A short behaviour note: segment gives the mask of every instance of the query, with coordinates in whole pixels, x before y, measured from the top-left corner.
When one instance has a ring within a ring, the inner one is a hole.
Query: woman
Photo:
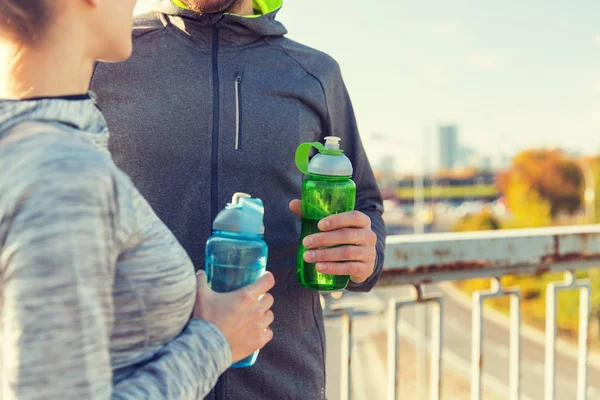
[[[266,293],[275,283],[269,273],[255,284],[233,293],[219,294],[209,291],[203,274],[195,280],[192,263],[169,230],[160,221],[127,177],[114,165],[107,150],[108,134],[103,116],[86,93],[95,60],[120,61],[130,56],[133,0],[0,0],[0,99],[0,131],[0,306],[1,316],[0,381],[1,399],[202,399],[227,367],[271,341],[272,297]]]

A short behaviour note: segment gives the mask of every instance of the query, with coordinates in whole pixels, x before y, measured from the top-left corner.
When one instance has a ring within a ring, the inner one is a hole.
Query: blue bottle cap
[[[232,202],[223,210],[217,216],[213,224],[213,230],[217,230],[241,233],[249,235],[260,235],[264,234],[264,207],[262,201],[256,198],[252,198],[249,194],[238,192],[233,195]]]

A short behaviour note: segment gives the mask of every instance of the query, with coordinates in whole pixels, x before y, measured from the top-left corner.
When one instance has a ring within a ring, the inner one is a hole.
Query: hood
[[[282,5],[282,0],[253,0],[255,15],[249,16],[241,16],[234,14],[227,13],[207,14],[202,15],[191,11],[186,8],[180,0],[162,0],[154,6],[154,10],[163,14],[209,23],[211,25],[218,20],[223,27],[232,29],[241,35],[247,35],[251,33],[256,36],[282,36],[286,34],[287,30],[282,23],[276,20],[276,16]]]
[[[104,149],[108,141],[108,131],[105,119],[100,111],[96,106],[90,95],[81,95],[52,98],[44,98],[25,100],[0,100],[0,140],[12,128],[24,122],[33,121],[58,125],[71,130],[82,131],[80,136],[85,137],[94,144]]]

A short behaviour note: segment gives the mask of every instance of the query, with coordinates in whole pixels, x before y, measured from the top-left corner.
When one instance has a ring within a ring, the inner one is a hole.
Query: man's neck
[[[254,13],[252,0],[239,0],[232,6],[228,12],[238,15],[243,16],[253,15]]]

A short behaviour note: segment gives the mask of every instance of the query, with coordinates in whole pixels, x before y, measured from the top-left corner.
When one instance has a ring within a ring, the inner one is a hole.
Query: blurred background
[[[356,111],[360,131],[385,199],[385,219],[389,235],[438,232],[455,232],[595,224],[600,218],[600,1],[582,0],[575,3],[556,0],[504,1],[500,2],[356,0],[286,0],[278,18],[287,26],[290,38],[328,53],[339,62]],[[443,371],[443,398],[469,399],[469,349],[470,305],[458,302],[447,308],[444,329],[445,353],[455,355],[454,369]],[[356,351],[366,367],[357,371],[357,376],[369,376],[365,383],[353,382],[355,398],[385,399],[386,335],[371,326],[356,334],[365,347]],[[523,292],[522,321],[543,333],[545,318],[545,292],[548,282],[559,279],[561,275],[549,274],[539,277],[504,277],[501,283],[519,286]],[[561,293],[557,319],[559,336],[567,342],[577,342],[579,303],[577,291]],[[418,345],[417,331],[404,335],[406,354],[401,360],[400,391],[408,398],[423,398],[411,363],[418,363],[410,348]],[[593,268],[576,276],[591,279],[593,290],[589,341],[592,352],[600,350],[600,279]],[[523,397],[537,399],[543,397],[543,345],[538,353],[525,356],[523,368],[538,370],[537,378],[533,375]],[[489,370],[484,392],[486,398],[508,399],[508,360],[505,367]],[[370,309],[384,308],[386,300],[402,291],[384,288],[369,295],[345,297]],[[490,279],[456,282],[443,290],[459,296],[490,287]],[[339,350],[331,349],[330,399],[338,398]],[[557,398],[574,395],[576,378],[567,371],[557,377],[559,386],[566,388]],[[499,357],[508,353],[507,329],[504,336],[488,346]],[[509,302],[504,298],[490,302],[489,306],[501,314],[507,314]],[[138,1],[137,13],[150,9],[151,1]],[[600,390],[590,387],[587,398],[600,398]],[[333,323],[327,336],[341,334]]]

